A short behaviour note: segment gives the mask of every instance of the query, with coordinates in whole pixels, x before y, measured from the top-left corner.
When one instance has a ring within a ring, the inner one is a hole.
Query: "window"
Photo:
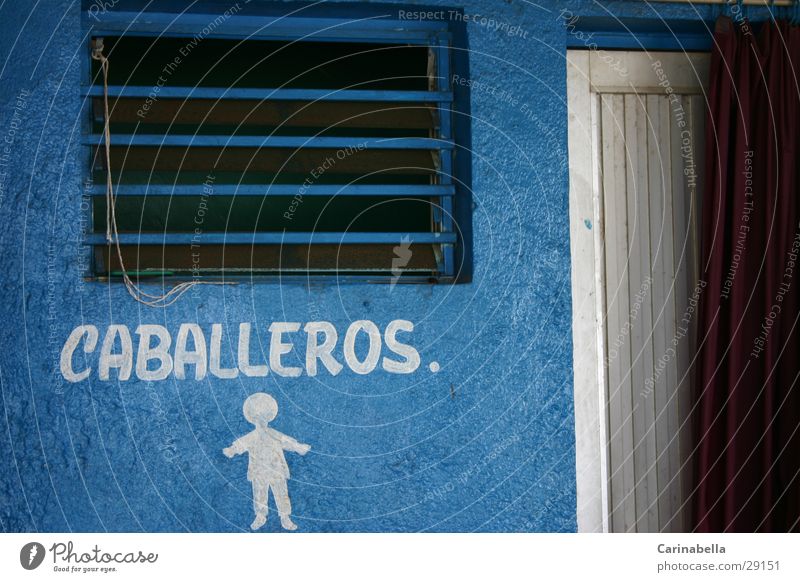
[[[399,20],[397,9],[341,6],[325,15],[305,6],[288,16],[266,13],[266,7],[253,7],[254,13],[149,13],[105,12],[86,16],[89,44],[85,79],[87,175],[91,197],[92,231],[86,242],[92,253],[93,278],[120,278],[125,273],[137,279],[231,278],[261,276],[343,277],[391,282],[463,282],[471,279],[471,205],[468,89],[451,82],[453,72],[468,77],[462,22]],[[106,77],[90,51],[101,51],[109,65]],[[103,136],[108,122],[111,148],[106,152]],[[107,196],[106,181],[110,172],[114,198]]]

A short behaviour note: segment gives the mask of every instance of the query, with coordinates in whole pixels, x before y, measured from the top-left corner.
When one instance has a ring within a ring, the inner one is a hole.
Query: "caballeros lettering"
[[[404,320],[392,320],[382,333],[376,324],[366,319],[351,323],[337,352],[339,335],[335,327],[329,322],[274,322],[268,327],[269,341],[258,338],[251,342],[252,327],[250,323],[239,323],[238,338],[224,338],[222,324],[211,324],[210,337],[199,324],[185,323],[180,326],[174,339],[166,327],[153,324],[141,324],[132,333],[126,325],[108,325],[102,338],[96,326],[82,325],[74,328],[61,350],[60,367],[63,377],[71,383],[87,379],[94,372],[100,380],[117,379],[124,382],[133,376],[144,381],[164,380],[171,375],[180,380],[190,377],[200,381],[209,374],[220,379],[233,379],[239,376],[262,377],[272,373],[283,377],[315,376],[323,369],[335,377],[347,366],[355,374],[369,374],[380,366],[386,372],[397,374],[411,374],[420,366],[420,355],[416,349],[398,339],[398,334],[413,332],[414,323]],[[297,344],[305,340],[305,350]],[[356,352],[357,341],[361,348]]]

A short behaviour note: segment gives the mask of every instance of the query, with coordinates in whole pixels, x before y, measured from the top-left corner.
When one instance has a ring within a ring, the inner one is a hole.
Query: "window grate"
[[[90,43],[101,39],[111,66],[108,81],[110,142],[110,170],[104,154],[103,88],[97,65],[88,60],[83,89],[86,113],[83,141],[87,151],[87,194],[91,197],[92,231],[84,240],[92,255],[92,278],[118,278],[124,273],[106,238],[106,177],[109,170],[114,185],[117,238],[128,275],[138,278],[208,279],[244,276],[342,276],[380,281],[462,282],[471,279],[471,212],[468,99],[464,88],[450,85],[452,67],[466,67],[466,57],[453,51],[457,22],[407,22],[386,18],[371,20],[236,15],[225,19],[207,39],[187,36],[206,29],[219,15],[149,13],[146,25],[128,14],[109,11],[88,22]],[[264,26],[255,34],[236,33],[270,21],[280,27]]]

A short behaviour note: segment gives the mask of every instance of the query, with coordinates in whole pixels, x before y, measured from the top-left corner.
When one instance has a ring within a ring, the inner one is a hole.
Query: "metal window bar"
[[[329,244],[343,245],[360,244],[400,244],[406,234],[393,232],[382,233],[372,232],[361,233],[357,232],[204,232],[200,238],[204,244],[250,245]],[[198,240],[198,236],[192,232],[169,232],[149,233],[119,233],[120,243],[124,245],[190,245]],[[456,240],[455,233],[409,233],[413,243],[427,244],[454,244]],[[96,233],[88,236],[85,242],[90,245],[105,244],[105,234]]]
[[[438,35],[432,48],[435,55],[436,73],[436,89],[441,92],[450,92],[451,73],[449,37]],[[453,101],[440,102],[438,119],[439,125],[439,134],[442,139],[452,144],[452,113]],[[439,159],[441,164],[438,183],[448,186],[452,186],[454,168],[452,147],[442,151]],[[441,198],[442,210],[440,228],[442,232],[453,233],[453,214],[454,210],[452,197]],[[454,248],[452,244],[447,244],[442,246],[443,262],[442,271],[449,274],[454,274]]]
[[[150,36],[195,37],[217,19],[210,37],[234,39],[261,39],[293,41],[301,38],[310,42],[323,42],[348,41],[429,45],[432,37],[438,34],[447,34],[449,23],[442,21],[401,20],[390,18],[391,14],[380,14],[357,19],[317,18],[305,18],[296,14],[290,17],[249,15],[231,15],[223,19],[219,15],[191,13],[164,13],[150,12],[142,13],[108,10],[95,13],[90,17],[87,11],[83,16],[84,27],[91,30],[93,36],[112,36],[122,33],[129,35]]]
[[[203,87],[172,87],[167,86],[159,88],[158,99],[183,98],[187,99],[242,100],[344,101],[419,102],[450,102],[454,98],[451,91],[411,91],[367,90],[352,89],[347,90],[309,89],[231,88]],[[153,93],[153,87],[131,86],[117,86],[109,85],[109,97],[136,98],[146,98]],[[84,97],[102,97],[104,88],[92,85],[85,85],[82,92]]]

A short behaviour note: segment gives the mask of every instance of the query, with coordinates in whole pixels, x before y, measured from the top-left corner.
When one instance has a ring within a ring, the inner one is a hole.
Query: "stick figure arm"
[[[310,445],[301,443],[291,437],[273,429],[274,436],[280,441],[282,448],[303,455],[311,449]]]
[[[223,453],[229,458],[241,454],[247,450],[247,445],[246,445],[244,437],[242,437],[233,442],[229,447],[223,449]]]

